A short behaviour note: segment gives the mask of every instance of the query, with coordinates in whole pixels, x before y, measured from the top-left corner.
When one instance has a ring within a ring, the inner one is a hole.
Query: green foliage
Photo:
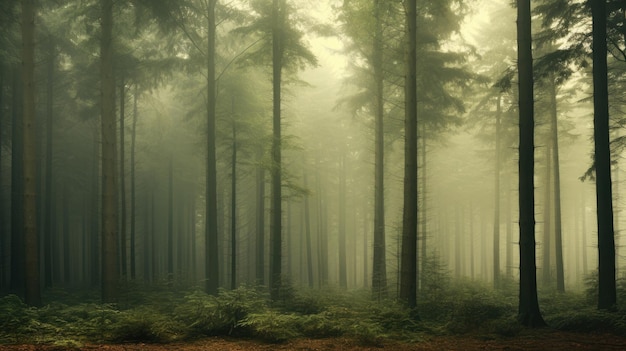
[[[267,311],[263,313],[256,313],[250,314],[238,323],[239,327],[247,328],[251,331],[252,335],[268,342],[283,342],[300,335],[297,329],[300,319],[299,315],[288,313],[281,313],[274,311]]]
[[[5,296],[0,301],[0,344],[20,342],[49,344],[67,348],[95,342],[131,343],[162,343],[194,339],[211,335],[232,335],[255,338],[269,342],[282,342],[299,337],[319,338],[344,336],[358,340],[363,346],[382,346],[386,340],[416,341],[433,334],[470,334],[491,337],[514,337],[524,329],[516,320],[517,295],[512,283],[506,288],[495,290],[483,283],[467,280],[451,282],[445,267],[433,258],[424,272],[425,281],[418,302],[419,320],[414,312],[393,300],[372,301],[370,290],[348,291],[329,288],[321,290],[299,289],[289,284],[279,302],[271,302],[265,291],[250,287],[241,287],[235,290],[221,290],[217,296],[208,295],[201,291],[159,287],[150,288],[138,286],[132,294],[124,295],[124,302],[120,304],[102,304],[91,302],[91,297],[85,295],[87,302],[69,303],[74,297],[60,291],[52,291],[54,298],[65,302],[53,302],[41,308],[30,308],[14,295]],[[609,332],[622,335],[626,333],[626,312],[598,312],[593,301],[584,293],[559,293],[541,290],[539,295],[543,314],[548,324],[560,330],[578,332]],[[588,283],[590,294],[595,288],[592,274]],[[620,281],[619,290],[623,294],[624,283]]]
[[[185,325],[191,337],[196,337],[206,335],[210,335],[231,334],[243,319],[244,320],[249,314],[263,312],[267,307],[267,297],[254,289],[245,287],[241,287],[235,290],[220,290],[218,296],[211,296],[199,291],[193,292],[185,296],[183,303],[176,307],[174,313],[183,325]]]
[[[15,295],[10,295],[3,297],[0,301],[0,342],[15,342],[21,335],[30,334],[38,328],[36,309],[27,306]]]

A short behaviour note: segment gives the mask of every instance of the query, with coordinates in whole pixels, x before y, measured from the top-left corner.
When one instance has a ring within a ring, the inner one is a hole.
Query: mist
[[[321,340],[345,339],[350,350],[373,346],[400,349],[473,347],[464,338],[487,338],[503,348],[530,342],[547,349],[567,347],[566,340],[589,340],[589,346],[626,345],[623,307],[625,255],[621,251],[624,136],[624,2],[536,1],[501,2],[490,0],[358,1],[219,0],[150,2],[12,0],[3,2],[0,23],[0,306],[0,350],[25,343],[78,348],[91,344],[184,343],[185,347],[221,347],[204,339],[209,336],[251,340],[244,348],[254,349],[256,341],[275,342],[282,349],[300,348],[303,339],[318,340],[320,349],[337,349]],[[558,331],[547,335],[545,325]]]

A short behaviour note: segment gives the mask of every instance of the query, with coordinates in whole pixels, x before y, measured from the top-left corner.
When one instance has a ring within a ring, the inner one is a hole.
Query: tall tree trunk
[[[236,236],[237,230],[237,179],[236,181],[237,173],[237,132],[235,122],[233,122],[232,131],[232,147],[231,170],[231,282],[230,286],[232,290],[236,289],[237,265],[237,240]],[[233,108],[234,106],[234,99],[233,101]]]
[[[406,62],[407,72],[405,80],[405,155],[403,222],[401,256],[400,277],[400,299],[412,309],[416,308],[417,296],[417,267],[418,201],[417,132],[417,74],[416,70],[417,58],[416,42],[417,38],[416,33],[416,0],[408,0],[406,5],[407,39],[408,52]]]
[[[318,235],[319,241],[318,254],[318,261],[319,281],[320,287],[327,285],[328,281],[328,258],[327,215],[327,206],[325,206],[321,181],[321,177],[319,169],[321,165],[319,158],[317,158],[316,161],[316,180],[316,192],[318,201],[317,205],[318,221]]]
[[[4,290],[8,285],[7,279],[10,275],[6,268],[9,267],[6,258],[10,257],[10,253],[7,246],[8,238],[8,231],[6,231],[5,218],[4,186],[2,169],[3,165],[3,156],[2,147],[4,140],[1,131],[5,128],[4,101],[5,96],[4,95],[5,74],[4,67],[0,64],[0,290]]]
[[[428,210],[427,206],[428,202],[427,195],[427,168],[428,162],[426,148],[427,148],[426,137],[426,124],[425,121],[421,123],[422,129],[421,144],[421,148],[419,151],[422,157],[422,170],[421,175],[417,181],[421,180],[422,186],[422,193],[421,191],[422,202],[419,209],[421,212],[421,234],[419,234],[419,240],[421,240],[419,247],[421,251],[421,255],[418,269],[422,272],[419,277],[423,277],[424,267],[426,268],[428,235]],[[420,282],[418,279],[418,290]]]
[[[517,27],[519,94],[519,204],[520,218],[519,222],[520,230],[520,286],[518,320],[525,326],[536,327],[545,325],[539,309],[537,294],[536,272],[534,192],[534,103],[532,48],[531,21],[530,0],[517,0]]]
[[[339,224],[338,233],[338,255],[339,263],[338,261],[339,271],[339,286],[342,288],[347,288],[347,269],[346,246],[346,191],[345,156],[342,150],[342,154],[340,157],[339,166],[340,170],[339,175],[339,190],[338,194],[339,200],[338,207],[338,226]]]
[[[170,280],[174,278],[174,203],[173,194],[174,192],[173,187],[173,161],[172,156],[170,156],[168,172],[168,220],[167,243],[167,269],[168,279]]]
[[[52,165],[53,149],[52,135],[53,129],[53,105],[54,71],[55,60],[54,55],[54,46],[50,44],[50,51],[47,64],[46,99],[46,144],[45,167],[45,174],[44,215],[43,241],[44,275],[44,287],[51,287],[53,283],[53,277],[52,270],[53,266],[52,257],[52,245],[54,234],[54,228],[52,224],[53,208],[53,195],[52,191],[53,183]]]
[[[513,241],[512,239],[513,223],[511,211],[512,211],[511,200],[511,195],[510,182],[507,180],[506,202],[506,273],[508,278],[512,277],[513,271]]]
[[[136,277],[136,192],[135,175],[136,166],[135,162],[136,140],[136,130],[138,110],[138,104],[137,106],[138,98],[137,85],[135,83],[133,97],[133,114],[131,134],[130,166],[131,167],[130,174],[131,207],[130,220],[130,276],[133,281]]]
[[[117,141],[116,132],[115,107],[115,82],[113,74],[113,40],[112,36],[113,22],[113,0],[101,0],[102,12],[101,26],[102,30],[101,37],[101,89],[102,176],[102,299],[105,303],[117,301],[118,295],[117,285],[119,280],[118,224],[117,193],[117,167],[116,162],[117,158],[116,145]]]
[[[598,270],[598,283],[599,287],[598,302],[598,309],[614,309],[617,303],[616,294],[615,271],[615,250],[612,194],[611,167],[609,137],[609,115],[608,92],[606,27],[606,0],[590,0],[593,23],[593,70],[594,132],[596,183],[597,220],[599,265]]]
[[[543,255],[542,264],[543,264],[542,271],[542,284],[545,286],[549,286],[552,282],[551,260],[552,246],[552,222],[551,224],[552,216],[552,200],[551,181],[552,177],[551,173],[552,169],[551,145],[546,145],[545,150],[546,166],[544,199],[543,218],[543,234],[542,251]]]
[[[555,77],[551,73],[550,92],[551,118],[551,126],[552,160],[554,182],[553,186],[554,198],[554,231],[556,268],[557,292],[565,292],[563,257],[562,235],[561,214],[561,203],[560,180],[559,146],[558,135],[557,110],[557,94]]]
[[[586,209],[586,205],[585,194],[583,190],[582,195],[581,203],[582,233],[582,238],[581,242],[582,248],[582,257],[583,275],[586,276],[588,271],[587,243],[587,237],[586,233],[587,233]]]
[[[258,160],[259,164],[257,168],[257,222],[256,226],[257,230],[256,245],[256,283],[260,285],[265,285],[265,168],[262,161],[263,159],[263,148],[260,148],[258,152]]]
[[[22,295],[24,291],[24,258],[22,254],[24,250],[23,219],[23,186],[23,149],[22,142],[23,138],[22,131],[23,127],[22,114],[22,101],[23,97],[22,82],[19,76],[20,69],[16,65],[13,76],[12,93],[12,113],[11,172],[11,260],[10,264],[11,268],[10,287],[11,292]]]
[[[285,0],[273,0],[273,14],[274,22],[272,30],[272,61],[273,111],[272,165],[272,179],[271,183],[272,187],[270,233],[270,275],[269,279],[271,300],[276,301],[280,296],[282,265],[282,202],[281,138],[281,86],[284,48],[283,37],[283,27],[285,24]]]
[[[207,11],[208,27],[207,40],[208,44],[207,55],[207,84],[208,88],[207,103],[207,156],[206,179],[206,190],[205,237],[205,275],[206,283],[205,290],[208,294],[217,295],[219,284],[218,228],[217,223],[218,216],[217,211],[217,172],[216,149],[216,83],[215,50],[216,24],[215,11],[217,0],[207,0],[208,7]]]
[[[494,216],[493,239],[493,284],[495,289],[500,288],[500,202],[501,192],[500,188],[501,158],[501,95],[498,93],[496,105],[495,138],[495,170],[494,175],[495,179],[494,194]]]
[[[39,267],[39,244],[37,230],[37,212],[36,199],[37,167],[35,114],[35,81],[34,77],[35,65],[35,5],[34,0],[22,0],[22,15],[21,19],[22,39],[22,68],[23,94],[23,115],[22,119],[23,139],[23,201],[23,223],[25,271],[25,302],[32,307],[41,305]]]
[[[311,234],[310,211],[310,198],[308,194],[304,197],[304,218],[306,247],[307,263],[307,270],[308,284],[309,288],[313,288],[314,284],[313,268],[312,245]],[[304,182],[304,187],[308,189],[308,179],[307,172],[305,169],[303,174]]]
[[[364,208],[363,209],[363,245],[362,249],[363,255],[363,285],[366,289],[368,286],[369,274],[368,267],[369,263],[368,252],[369,223],[369,218],[368,203],[367,201],[363,201]]]
[[[381,0],[373,0],[374,14],[376,25],[373,42],[373,53],[372,62],[374,73],[375,95],[374,109],[375,129],[375,165],[374,224],[373,257],[372,284],[373,294],[378,300],[387,296],[386,259],[385,229],[384,208],[384,122],[383,124],[384,112],[383,79],[384,75],[383,70],[383,50]]]
[[[120,112],[119,120],[120,138],[120,200],[120,246],[121,250],[120,254],[121,272],[123,279],[127,279],[127,253],[126,220],[126,193],[125,170],[125,97],[126,93],[124,77],[122,74],[120,80],[119,112]]]
[[[71,270],[70,268],[72,260],[71,259],[74,254],[70,248],[70,241],[71,243],[70,232],[71,234],[70,225],[69,192],[67,183],[64,183],[62,191],[62,211],[63,245],[63,254],[62,258],[63,264],[63,281],[66,287],[71,283]]]
[[[100,229],[99,214],[101,214],[99,206],[100,202],[100,191],[101,187],[99,161],[101,158],[101,144],[99,138],[100,131],[98,127],[98,123],[94,123],[93,133],[92,166],[90,213],[90,235],[91,265],[92,269],[90,273],[90,286],[95,287],[100,283],[102,270],[101,263],[101,246],[102,238],[100,234]]]
[[[472,280],[475,278],[475,262],[474,239],[474,221],[473,204],[470,203],[469,212],[469,236],[470,242],[469,246],[470,254],[470,276]]]

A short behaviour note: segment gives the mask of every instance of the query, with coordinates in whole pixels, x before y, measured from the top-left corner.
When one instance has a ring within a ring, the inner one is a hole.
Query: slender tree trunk
[[[71,266],[72,258],[74,255],[74,251],[71,250],[70,245],[71,241],[70,234],[71,234],[70,225],[69,191],[67,183],[63,184],[62,205],[62,210],[63,244],[63,254],[62,258],[63,264],[63,281],[65,286],[69,286],[71,282]]]
[[[473,204],[470,204],[469,211],[469,235],[470,243],[469,247],[470,253],[470,276],[472,280],[475,278],[475,263],[474,240],[474,221]]]
[[[545,326],[539,307],[537,295],[535,245],[534,180],[534,107],[532,47],[531,22],[530,0],[517,0],[517,27],[518,59],[519,89],[519,163],[520,251],[520,286],[518,320],[524,325],[531,327]]]
[[[283,29],[285,18],[285,0],[273,0],[273,14],[274,22],[272,32],[272,52],[273,118],[272,159],[272,187],[271,208],[270,235],[270,275],[269,279],[271,300],[275,301],[279,299],[280,295],[282,268],[282,202],[281,138],[281,92],[282,70],[284,49],[283,36]]]
[[[374,295],[378,300],[387,296],[386,259],[385,229],[384,208],[384,125],[383,123],[384,111],[383,80],[384,75],[383,70],[383,50],[381,0],[373,0],[374,14],[376,25],[373,42],[373,53],[372,64],[374,72],[375,96],[374,108],[375,130],[375,167],[374,222],[372,289]]]
[[[343,153],[340,157],[339,166],[340,170],[339,179],[339,190],[338,194],[339,200],[338,217],[339,233],[338,238],[339,280],[339,286],[344,289],[347,288],[347,261],[346,254],[346,191],[345,156]]]
[[[462,224],[462,217],[459,205],[455,206],[455,218],[454,222],[455,224],[454,241],[455,239],[454,248],[454,258],[455,266],[454,270],[455,276],[458,280],[461,276],[461,272],[462,268],[461,261],[462,263],[462,249],[461,251],[462,243],[462,232],[461,228]],[[483,252],[484,256],[485,260],[487,256],[486,252]],[[485,246],[487,241],[485,240]]]
[[[120,108],[119,124],[120,136],[120,198],[120,244],[121,274],[124,280],[126,279],[128,274],[127,269],[127,253],[126,220],[126,193],[125,170],[125,100],[126,90],[123,74],[120,79]]]
[[[168,279],[173,279],[174,275],[174,205],[173,192],[174,194],[173,186],[173,161],[172,156],[170,156],[168,172],[168,220],[167,243],[167,269]]]
[[[546,165],[544,200],[544,206],[543,210],[544,214],[542,251],[543,255],[542,264],[543,264],[542,271],[542,284],[549,287],[552,282],[551,257],[552,249],[552,222],[551,224],[552,216],[552,200],[551,181],[552,177],[551,173],[552,169],[551,145],[546,145],[545,149]]]
[[[582,193],[581,217],[582,219],[582,256],[583,274],[585,277],[588,273],[588,267],[587,246],[587,237],[586,232],[587,234],[586,207],[586,203],[584,191]]]
[[[118,226],[117,191],[117,176],[116,163],[117,157],[116,146],[115,91],[113,72],[113,40],[112,36],[113,22],[113,0],[101,0],[102,12],[101,26],[102,30],[101,37],[101,94],[102,170],[102,296],[103,302],[115,302],[118,297],[118,290],[117,286],[119,279]]]
[[[508,190],[506,193],[506,256],[506,271],[507,277],[511,277],[513,273],[513,241],[512,239],[513,223],[511,211],[512,211],[511,200],[511,193],[510,184],[507,180],[507,186]]]
[[[318,235],[319,241],[318,254],[318,260],[319,268],[318,266],[320,287],[327,285],[328,281],[328,251],[327,216],[327,206],[325,206],[323,199],[323,192],[321,184],[321,176],[319,170],[321,163],[319,159],[316,159],[316,178],[316,191],[318,202]]]
[[[495,140],[495,170],[494,175],[495,179],[494,194],[494,216],[493,239],[493,280],[494,288],[497,289],[500,287],[500,201],[501,193],[500,189],[501,157],[501,94],[498,94],[496,103]]]
[[[39,266],[39,243],[37,231],[37,211],[36,200],[37,166],[35,112],[35,81],[34,77],[35,65],[35,4],[33,0],[22,0],[22,15],[21,19],[22,39],[22,59],[23,105],[22,127],[23,131],[23,205],[23,223],[25,271],[25,302],[32,307],[41,305]]]
[[[420,150],[422,158],[422,169],[421,176],[417,179],[422,181],[422,193],[421,191],[422,202],[420,207],[421,215],[421,234],[418,236],[422,243],[419,247],[421,251],[420,263],[419,264],[421,273],[419,277],[422,277],[424,272],[424,266],[426,268],[428,235],[428,216],[427,181],[427,169],[428,162],[426,149],[427,145],[426,140],[426,122],[421,122],[422,127],[421,148]],[[420,284],[419,279],[417,284]]]
[[[53,277],[52,270],[53,266],[52,257],[52,243],[54,235],[54,227],[52,226],[53,206],[52,182],[53,178],[52,169],[53,144],[52,140],[53,122],[53,98],[54,68],[55,62],[53,45],[51,45],[50,53],[48,59],[47,65],[46,98],[46,144],[45,167],[45,172],[44,217],[43,239],[44,277],[44,287],[51,287],[53,283]]]
[[[408,31],[407,40],[408,51],[406,64],[407,68],[407,74],[405,80],[405,147],[404,188],[403,222],[400,275],[400,299],[412,309],[416,308],[417,296],[417,262],[418,200],[417,131],[417,77],[416,66],[417,62],[416,37],[416,0],[408,0],[406,6],[406,19]]]
[[[363,209],[363,245],[362,249],[363,255],[363,285],[366,289],[368,286],[368,280],[370,279],[369,274],[368,268],[369,264],[368,252],[369,222],[369,218],[368,214],[369,214],[367,201],[363,201],[364,208]]]
[[[99,138],[100,131],[98,127],[98,123],[94,123],[93,135],[93,139],[92,160],[93,158],[92,169],[91,197],[90,206],[90,220],[91,262],[90,283],[93,288],[101,282],[101,274],[102,270],[101,263],[101,249],[100,245],[102,241],[100,230],[101,228],[98,215],[101,214],[99,206],[101,200],[100,195],[101,184],[100,177],[99,160],[101,160],[101,144]]]
[[[231,170],[231,281],[230,286],[232,290],[236,289],[237,265],[237,240],[236,236],[237,230],[237,179],[236,181],[237,173],[237,132],[235,123],[233,121],[232,132],[232,147]],[[234,108],[234,101],[233,106]]]
[[[208,5],[207,16],[208,22],[207,79],[208,92],[207,101],[207,153],[206,186],[205,241],[205,275],[206,283],[205,290],[208,294],[217,295],[219,284],[218,228],[217,223],[217,172],[216,149],[216,83],[215,50],[216,25],[215,8],[218,0],[208,0]]]
[[[16,66],[14,71],[12,89],[13,96],[12,100],[12,127],[11,158],[11,251],[11,265],[10,291],[19,295],[23,295],[25,282],[24,279],[24,258],[22,254],[24,250],[23,219],[23,187],[23,149],[22,121],[23,97],[22,82],[20,78],[20,69]]]
[[[565,292],[563,257],[562,234],[561,211],[560,171],[559,150],[557,112],[557,95],[555,78],[553,74],[551,75],[550,92],[551,116],[551,131],[552,153],[553,160],[552,161],[554,181],[553,187],[554,195],[554,212],[555,248],[557,292]]]
[[[130,276],[133,281],[136,277],[136,187],[135,180],[136,172],[135,174],[136,166],[135,162],[136,142],[136,130],[138,110],[137,104],[138,100],[137,84],[135,83],[133,97],[133,114],[131,134],[130,166],[131,167],[130,182],[131,199],[130,228]]]
[[[606,22],[606,0],[590,0],[593,23],[593,44],[594,132],[596,183],[597,219],[599,264],[598,273],[599,284],[598,309],[607,310],[613,310],[617,304],[616,293],[615,270],[615,249],[612,195],[611,167],[609,137],[609,115],[608,92]]]
[[[2,173],[3,161],[3,157],[2,146],[4,141],[1,131],[0,133],[0,290],[4,291],[4,290],[8,285],[8,281],[7,279],[10,275],[7,269],[9,265],[5,258],[11,257],[7,246],[8,238],[8,232],[5,223],[5,212],[3,172]],[[5,121],[4,108],[5,98],[4,94],[5,74],[4,67],[0,66],[0,131],[6,129],[4,121]]]
[[[259,164],[257,167],[257,223],[256,227],[257,232],[256,245],[256,283],[260,285],[265,285],[265,168],[262,163],[263,157],[263,150],[261,147],[258,152],[258,158]]]
[[[307,270],[308,284],[309,288],[313,288],[314,286],[313,264],[312,249],[311,231],[310,214],[310,198],[308,194],[304,197],[304,210],[305,232],[307,263]],[[304,180],[304,187],[308,189],[308,177],[306,169],[303,176]]]

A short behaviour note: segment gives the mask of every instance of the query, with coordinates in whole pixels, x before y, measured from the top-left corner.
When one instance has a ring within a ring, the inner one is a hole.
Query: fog
[[[401,296],[404,197],[417,197],[417,233],[415,285],[419,302],[442,280],[479,287],[485,291],[504,291],[515,300],[520,279],[519,128],[516,8],[504,1],[417,1],[416,97],[406,98],[406,43],[405,2],[377,1],[174,1],[158,5],[140,1],[114,2],[109,23],[105,14],[108,0],[73,2],[37,2],[34,24],[34,79],[26,81],[24,13],[15,0],[3,5],[0,33],[0,292],[29,298],[28,282],[35,280],[47,304],[57,289],[92,292],[104,302],[117,302],[136,287],[181,288],[208,292],[251,288],[269,293],[272,301],[287,299],[284,290],[368,293],[378,300]],[[598,274],[598,235],[594,157],[594,106],[590,36],[592,20],[578,17],[565,29],[558,16],[576,15],[550,11],[547,1],[533,4],[534,110],[534,193],[536,272],[540,300],[558,291],[583,295]],[[621,251],[623,191],[623,38],[609,46],[609,86],[612,194],[617,278],[622,277],[626,259]],[[417,193],[405,193],[405,107],[414,100],[417,111]],[[33,123],[21,117],[28,109],[27,94],[34,94]],[[23,254],[34,242],[36,254]],[[30,190],[37,201],[28,208]]]

